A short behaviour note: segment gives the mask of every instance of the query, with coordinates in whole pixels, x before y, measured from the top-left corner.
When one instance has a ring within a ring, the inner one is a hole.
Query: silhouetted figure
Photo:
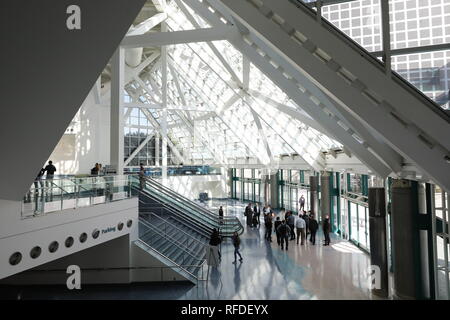
[[[310,236],[310,242],[314,245],[315,245],[315,241],[316,233],[318,229],[318,224],[315,218],[314,219],[314,215],[311,214],[309,221],[309,227],[311,235]]]
[[[330,216],[326,215],[322,225],[322,227],[325,239],[325,244],[323,245],[328,246],[330,243],[330,238],[329,234],[331,229],[331,225],[330,222],[329,217]]]
[[[139,175],[140,189],[143,190],[145,189],[145,169],[142,163],[140,165]]]
[[[37,193],[39,192],[39,188],[41,188],[43,187],[42,178],[45,172],[45,169],[43,168],[41,168],[38,174],[35,179],[34,183],[35,189],[35,193]]]
[[[305,201],[305,199],[303,195],[302,194],[299,200],[300,208],[299,212],[300,211],[304,211]]]
[[[281,222],[280,217],[277,217],[275,223],[274,222],[274,227],[277,239],[277,243],[279,247],[281,244],[281,237],[279,232],[278,231],[278,227],[282,224],[282,220]]]
[[[268,214],[265,218],[265,222],[266,232],[265,237],[267,240],[268,241],[272,242],[272,228],[273,224],[272,219],[272,214]]]
[[[253,226],[255,227],[259,225],[260,225],[260,210],[259,206],[255,203],[255,205],[253,209]]]
[[[239,251],[240,245],[240,238],[237,232],[234,232],[233,236],[232,237],[232,242],[234,246],[234,260],[233,264],[237,263],[236,262],[237,256],[238,255],[240,259],[239,260],[241,263],[243,260],[243,259]]]
[[[100,170],[99,165],[97,162],[95,165],[91,170],[91,175],[98,175],[99,173],[99,168]]]
[[[286,251],[288,250],[289,236],[291,232],[293,232],[288,225],[287,225],[285,220],[283,220],[281,225],[278,227],[277,231],[280,235],[281,241],[281,250],[285,249],[284,248],[284,242],[286,245]]]
[[[294,230],[295,226],[295,217],[291,211],[288,211],[288,214],[286,218],[286,222],[289,227],[292,231],[290,236],[290,240],[295,240],[295,234]]]
[[[247,207],[245,209],[246,222],[247,226],[252,227],[252,220],[253,212],[251,207],[251,203],[249,203]]]
[[[217,229],[215,228],[214,228],[211,234],[210,241],[209,240],[209,245],[214,246],[219,246],[222,240]],[[219,249],[218,251],[219,259],[221,259],[221,253]]]
[[[219,211],[219,223],[222,224],[223,222],[223,218],[224,214],[222,206],[220,206]]]

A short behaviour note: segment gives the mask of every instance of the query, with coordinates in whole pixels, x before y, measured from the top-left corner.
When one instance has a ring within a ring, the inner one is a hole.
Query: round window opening
[[[59,247],[59,243],[56,241],[52,241],[54,242],[51,242],[48,249],[50,253],[53,253],[57,251]]]
[[[132,220],[128,220],[127,222],[127,226],[129,229],[132,225]]]
[[[41,254],[42,250],[39,246],[35,246],[30,252],[30,257],[34,259],[38,258]]]
[[[15,265],[19,264],[22,258],[22,254],[20,252],[17,252],[13,253],[10,257],[9,262],[11,265]]]
[[[88,237],[86,233],[82,233],[79,238],[80,242],[83,243],[87,240],[87,236]]]
[[[96,229],[92,232],[92,236],[95,240],[96,239],[99,237],[100,233],[101,232],[97,229]]]
[[[121,221],[118,225],[118,230],[121,231],[123,229],[124,225]]]
[[[72,237],[68,237],[65,241],[65,245],[68,249],[69,248],[73,245],[74,241],[74,238]]]

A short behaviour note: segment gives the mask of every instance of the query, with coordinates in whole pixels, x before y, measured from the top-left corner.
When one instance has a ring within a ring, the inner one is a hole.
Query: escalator
[[[213,229],[217,229],[222,237],[231,237],[234,232],[241,234],[245,230],[237,217],[224,217],[220,220],[219,216],[164,186],[151,178],[146,178],[144,187],[141,191],[140,179],[135,176],[130,176],[133,191],[139,193],[139,239],[136,244],[162,262],[193,282],[201,278],[201,274],[206,257],[206,247]]]
[[[213,26],[221,26],[226,22],[237,27],[239,35],[230,37],[229,41],[257,67],[289,95],[292,99],[350,150],[374,172],[384,177],[392,173],[400,174],[403,164],[412,162],[423,179],[429,179],[450,191],[450,117],[443,109],[392,70],[386,70],[385,64],[372,55],[302,1],[288,0],[185,0],[186,3]],[[366,135],[365,143],[355,141],[355,131],[359,137]],[[407,160],[402,161],[398,154]]]
[[[210,211],[189,199],[166,187],[151,178],[146,178],[145,184],[145,188],[139,192],[139,209],[141,217],[145,217],[146,214],[151,213],[155,214],[163,218],[167,218],[176,221],[184,226],[192,229],[198,236],[209,237],[213,229],[217,229],[222,237],[231,237],[235,231],[241,234],[245,230],[237,217],[223,217],[221,220],[218,215]],[[139,179],[135,177],[132,184],[135,190],[139,189]]]

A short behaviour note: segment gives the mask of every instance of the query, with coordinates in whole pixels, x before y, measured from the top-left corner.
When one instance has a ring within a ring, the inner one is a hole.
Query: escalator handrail
[[[183,200],[183,206],[186,206],[186,203],[190,205],[190,207],[194,210],[199,210],[205,213],[200,217],[204,218],[205,214],[210,220],[212,220],[215,225],[220,224],[231,225],[227,221],[233,222],[233,225],[238,225],[240,224],[239,220],[235,217],[222,217],[222,218],[216,215],[215,215],[210,211],[200,206],[194,202],[184,197],[165,187],[158,184],[154,184],[157,188],[162,189],[168,192],[172,198],[177,198],[181,199],[182,202]]]
[[[162,189],[168,193],[175,196],[176,197],[181,199],[185,202],[189,203],[192,206],[199,209],[201,211],[215,218],[219,217],[209,210],[199,205],[193,201],[185,197],[180,194],[175,192],[169,188],[157,182],[152,178],[145,179],[154,186],[160,189]]]
[[[231,235],[235,231],[243,231],[243,227],[238,218],[236,217],[223,217],[222,219],[211,212],[197,205],[191,206],[190,207],[193,212],[190,216],[193,220],[198,220],[197,226],[198,224],[205,225],[209,232],[214,228],[218,229],[222,229],[224,225],[229,227],[233,230],[223,232],[221,233],[227,236]],[[152,186],[156,185],[156,189],[161,193],[167,196],[169,200],[174,200],[176,201],[171,201],[171,205],[177,208],[177,210],[171,210],[173,214],[178,216],[183,219],[186,219],[185,215],[178,214],[176,211],[180,211],[185,210],[186,203],[178,203],[176,202],[184,201],[188,203],[188,205],[193,203],[192,201],[184,197],[165,187],[163,188],[157,183],[153,183]],[[161,200],[156,193],[146,192],[142,190],[136,188],[138,192],[150,198],[153,198],[159,202],[163,202],[163,204],[165,199]],[[200,209],[207,214],[200,215],[195,213],[195,209]],[[205,221],[205,217],[206,218],[211,221]],[[146,182],[151,179],[146,178]],[[164,192],[159,190],[164,188]],[[134,178],[138,180],[135,175]],[[171,195],[167,195],[168,192]],[[174,198],[179,198],[180,200]]]
[[[163,189],[164,191],[159,191],[164,194],[169,193],[169,199],[181,202],[182,201],[182,207],[184,207],[180,209],[185,209],[186,206],[188,206],[193,210],[197,210],[206,213],[200,217],[202,218],[206,218],[212,221],[216,224],[221,221],[239,221],[234,217],[220,217],[214,214],[210,211],[196,204],[192,201],[167,188],[162,186],[158,184],[152,184],[152,187],[159,189]],[[149,195],[152,196],[151,192]],[[151,179],[147,179],[147,181],[149,180]],[[181,205],[177,206],[181,207]]]
[[[206,215],[214,219],[220,218],[216,215],[215,215],[210,211],[200,206],[194,202],[172,191],[170,191],[158,185],[153,185],[151,186],[160,190],[165,190],[160,192],[171,194],[170,195],[186,203],[188,203],[189,206],[194,208],[198,211],[202,212]]]

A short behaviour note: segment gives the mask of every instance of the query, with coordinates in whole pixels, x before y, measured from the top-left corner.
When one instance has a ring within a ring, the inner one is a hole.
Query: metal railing
[[[123,175],[112,175],[108,176],[80,177],[69,177],[54,179],[44,179],[35,181],[23,199],[21,214],[22,218],[27,218],[44,215],[48,213],[69,209],[73,209],[121,200],[136,196],[138,194],[132,192],[130,177]]]

